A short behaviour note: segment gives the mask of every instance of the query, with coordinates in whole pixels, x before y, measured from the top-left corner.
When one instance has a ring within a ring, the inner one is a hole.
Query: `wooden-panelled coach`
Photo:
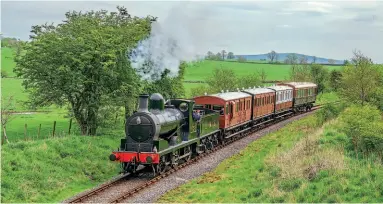
[[[271,117],[274,112],[275,100],[275,91],[272,90],[267,88],[255,88],[255,87],[251,89],[245,89],[242,91],[251,95],[253,99],[251,109],[252,107],[252,114],[253,112],[251,119],[256,121],[261,120],[267,120]]]
[[[283,83],[278,83],[278,85],[288,86],[292,88],[293,90],[293,99],[294,97],[293,103],[294,111],[301,111],[310,110],[313,106],[316,100],[317,90],[317,85],[313,83],[309,82],[287,82]]]
[[[291,110],[292,110],[293,106],[293,88],[283,85],[277,85],[268,87],[270,89],[275,91],[276,98],[275,105],[275,114],[278,115],[282,114]]]

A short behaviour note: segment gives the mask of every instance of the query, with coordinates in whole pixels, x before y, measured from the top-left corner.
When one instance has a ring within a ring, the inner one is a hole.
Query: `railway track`
[[[108,203],[118,203],[126,199],[143,190],[149,186],[155,183],[181,169],[194,163],[216,151],[223,148],[228,145],[249,135],[253,134],[258,131],[273,125],[287,119],[292,118],[295,116],[299,116],[301,114],[290,114],[278,120],[273,120],[267,121],[263,124],[261,124],[252,130],[244,133],[238,137],[234,137],[230,140],[221,145],[217,146],[211,150],[199,155],[188,161],[182,164],[176,166],[172,168],[160,175],[151,179],[148,181],[124,193],[120,196],[116,198],[109,200]],[[100,193],[112,187],[123,180],[132,176],[131,174],[127,174],[117,177],[111,181],[100,186],[92,190],[63,203],[80,203],[87,199]],[[317,110],[326,104],[320,104],[322,105],[317,105],[313,107],[310,111],[304,112],[307,113],[312,112]],[[338,101],[330,103],[338,103]]]

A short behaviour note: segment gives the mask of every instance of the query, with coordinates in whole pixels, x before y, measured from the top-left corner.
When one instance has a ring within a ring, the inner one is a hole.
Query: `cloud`
[[[163,1],[150,2],[146,1],[122,1],[118,2],[104,1],[76,1],[66,2],[62,1],[28,2],[2,1],[2,24],[1,32],[8,35],[17,36],[23,39],[28,39],[29,32],[32,25],[42,24],[46,21],[60,23],[64,18],[65,11],[74,10],[94,10],[105,9],[110,11],[115,10],[117,5],[124,5],[133,16],[143,16],[150,15],[159,17],[159,21],[164,21],[175,6],[181,5],[183,14],[188,18],[187,30],[191,30],[195,49],[200,53],[205,53],[209,50],[217,52],[223,49],[239,54],[255,54],[268,52],[273,49],[279,52],[295,52],[338,59],[347,59],[351,57],[353,49],[357,48],[373,59],[383,63],[383,57],[380,50],[383,43],[383,1],[377,1],[272,1],[247,1],[243,2],[235,1],[201,1],[185,2]]]

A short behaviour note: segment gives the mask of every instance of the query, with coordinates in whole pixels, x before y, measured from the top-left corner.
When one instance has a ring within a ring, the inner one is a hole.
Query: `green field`
[[[2,47],[1,50],[1,69],[7,72],[8,76],[11,77],[15,76],[15,73],[13,73],[13,69],[15,66],[16,65],[13,59],[14,57],[14,53],[15,53],[14,49],[10,48]]]
[[[345,202],[383,202],[383,167],[380,161],[359,159],[348,156],[343,148],[349,143],[347,136],[338,131],[338,124],[337,120],[327,123],[322,128],[316,116],[310,116],[293,123],[276,132],[265,136],[249,145],[239,153],[224,161],[214,170],[179,187],[163,195],[157,202],[172,203],[172,202],[191,203],[219,202],[240,203],[248,202],[253,203],[267,202],[288,203],[322,203]]]
[[[257,73],[263,69],[264,69],[267,75],[266,80],[284,80],[288,78],[291,67],[291,65],[266,64],[237,63],[237,62],[214,61],[207,60],[197,63],[195,63],[187,67],[185,74],[185,80],[196,81],[201,81],[205,80],[207,76],[211,74],[215,68],[225,68],[234,70],[237,76],[243,76],[248,75],[253,73]],[[330,70],[336,69],[340,69],[340,66],[324,66]]]

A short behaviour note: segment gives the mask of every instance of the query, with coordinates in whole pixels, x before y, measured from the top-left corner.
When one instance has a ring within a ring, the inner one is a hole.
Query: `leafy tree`
[[[344,65],[349,65],[351,63],[347,60],[344,60],[343,66]]]
[[[327,69],[322,66],[324,65],[316,64],[311,64],[310,67],[311,77],[313,82],[317,84],[318,88],[318,93],[323,92],[325,88],[325,84],[328,78],[328,71]]]
[[[285,60],[285,63],[288,64],[298,64],[298,56],[296,54],[290,53],[292,54],[288,54]]]
[[[262,82],[264,82],[265,81],[267,77],[267,73],[265,71],[263,67],[261,70],[258,70],[258,74]]]
[[[314,56],[312,57],[313,61],[312,63],[314,63],[315,65],[317,58],[318,57]]]
[[[215,60],[222,60],[223,59],[222,56],[221,52],[218,52],[215,56]]]
[[[168,75],[170,72],[169,70],[165,69],[165,71],[161,74],[161,78],[151,83],[148,83],[144,91],[150,94],[155,93],[161,93],[165,99],[175,98],[180,97],[184,97],[185,92],[184,89],[182,82],[183,82],[186,65],[186,63],[184,62],[180,64],[180,65],[177,77],[171,77]]]
[[[2,68],[1,73],[1,78],[7,78],[8,77],[8,73],[4,70]]]
[[[262,85],[261,79],[260,79],[259,75],[255,74],[250,74],[248,75],[247,75],[240,77],[237,78],[237,87],[240,89],[244,88],[246,89],[250,87],[258,86]]]
[[[245,57],[241,56],[238,57],[238,62],[246,62],[247,61]]]
[[[338,90],[341,85],[342,72],[338,70],[332,70],[330,73],[329,81],[330,85],[330,86],[334,91],[338,91]]]
[[[312,80],[311,69],[309,65],[310,64],[303,63],[305,64],[293,64],[291,65],[290,74],[290,80],[295,81],[310,81]]]
[[[371,101],[373,95],[378,89],[380,78],[380,73],[374,65],[371,59],[365,56],[359,51],[355,51],[354,56],[350,65],[345,66],[342,75],[342,79],[340,93],[347,101],[355,103],[359,103],[363,105],[367,102]]]
[[[366,154],[378,151],[381,154],[383,151],[383,123],[381,120],[381,115],[380,111],[373,106],[368,105],[362,106],[359,104],[357,105],[353,105],[346,109],[340,116],[341,128],[345,134],[349,137],[352,144],[354,150],[356,154],[360,151]]]
[[[211,94],[216,92],[211,91],[210,87],[207,85],[201,84],[203,85],[200,85],[191,89],[191,97],[194,97],[204,95],[205,93],[207,94]]]
[[[210,87],[210,91],[216,93],[221,92],[221,90],[232,90],[238,87],[236,87],[237,79],[233,70],[224,68],[215,68],[212,75],[213,76],[207,77],[206,82],[209,87]]]
[[[221,51],[222,55],[222,60],[225,60],[225,57],[226,51],[224,50]]]
[[[299,58],[299,63],[302,64],[308,64],[308,60],[307,56],[303,55]]]
[[[267,58],[269,59],[271,63],[273,63],[277,61],[277,54],[273,49],[271,52],[267,54]]]
[[[214,54],[210,51],[208,51],[207,54],[206,59],[211,60],[213,60],[215,58]]]
[[[335,64],[335,60],[333,59],[328,59],[328,63],[331,64]]]
[[[125,50],[135,47],[138,41],[149,35],[152,21],[156,19],[149,16],[145,18],[131,17],[125,8],[117,7],[118,12],[92,11],[83,13],[74,11],[65,13],[66,18],[64,22],[58,25],[48,24],[32,26],[31,42],[25,47],[26,53],[17,57],[16,74],[24,78],[23,84],[30,93],[31,103],[34,107],[54,104],[61,105],[69,103],[74,116],[81,129],[82,134],[95,135],[99,124],[97,118],[99,110],[102,105],[102,97],[111,97],[121,92],[128,96],[128,93],[137,93],[134,89],[138,89],[135,80],[125,81],[132,72],[128,63],[122,66],[117,64],[125,60],[121,55]]]
[[[234,53],[232,52],[228,52],[227,59],[234,59],[235,57],[234,58]]]

